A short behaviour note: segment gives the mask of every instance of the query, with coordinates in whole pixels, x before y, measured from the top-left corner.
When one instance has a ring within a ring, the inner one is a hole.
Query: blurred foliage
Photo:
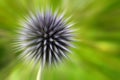
[[[14,40],[16,37],[16,30],[19,26],[19,20],[29,13],[29,11],[33,11],[34,9],[39,7],[39,8],[47,6],[52,6],[53,9],[59,8],[64,10],[66,11],[68,16],[72,14],[72,19],[76,24],[73,28],[78,30],[76,33],[76,38],[78,41],[74,43],[76,47],[77,48],[72,49],[73,53],[73,54],[70,55],[71,60],[65,60],[63,64],[61,64],[56,68],[51,69],[49,70],[45,69],[43,76],[43,80],[120,80],[120,0],[0,0],[0,80],[35,80],[36,78],[38,67],[33,69],[32,65],[28,64],[27,65],[17,60],[17,54],[14,53],[12,48],[12,44]]]

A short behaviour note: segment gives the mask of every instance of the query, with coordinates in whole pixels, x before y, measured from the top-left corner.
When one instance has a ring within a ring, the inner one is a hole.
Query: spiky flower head
[[[22,24],[22,28],[19,35],[20,36],[19,41],[19,45],[21,49],[22,51],[23,49],[23,55],[29,57],[27,58],[33,59],[38,62],[40,62],[41,61],[43,65],[48,64],[53,64],[59,62],[64,58],[67,57],[68,53],[70,53],[69,47],[71,46],[72,36],[72,30],[71,32],[70,28],[72,25],[73,24],[68,24],[68,19],[64,19],[64,14],[58,15],[58,12],[54,12],[53,14],[52,10],[47,10],[44,12],[37,11],[35,14],[32,13],[24,20]]]

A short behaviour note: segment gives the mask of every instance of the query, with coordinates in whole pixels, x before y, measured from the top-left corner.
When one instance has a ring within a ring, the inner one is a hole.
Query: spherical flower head
[[[61,62],[61,60],[67,57],[70,52],[69,47],[71,46],[72,36],[73,38],[72,31],[71,32],[70,28],[72,25],[73,24],[68,24],[67,20],[69,19],[64,19],[64,14],[59,15],[58,12],[54,12],[53,14],[52,10],[47,10],[44,12],[37,11],[35,14],[32,13],[23,21],[21,31],[20,29],[19,40],[19,45],[21,49],[23,52],[22,54],[28,58],[33,59],[38,62],[40,62],[40,60],[43,65],[47,64],[51,64],[49,65],[59,62]]]

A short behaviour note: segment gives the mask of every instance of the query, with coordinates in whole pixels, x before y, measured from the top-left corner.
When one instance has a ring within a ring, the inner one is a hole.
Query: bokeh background
[[[73,27],[73,28],[79,30],[76,32],[76,36],[77,42],[73,42],[76,48],[72,49],[73,54],[70,54],[70,56],[71,60],[66,60],[61,64],[57,66],[59,67],[49,69],[45,69],[42,75],[42,79],[45,80],[120,80],[120,0],[0,0],[0,80],[36,80],[37,70],[38,72],[38,67],[33,68],[31,64],[25,64],[24,62],[17,60],[18,53],[13,52],[13,48],[11,43],[13,43],[15,38],[16,38],[16,30],[19,26],[19,20],[23,18],[24,16],[28,14],[28,12],[34,10],[34,9],[39,7],[41,8],[46,6],[50,6],[54,9],[58,8],[62,10],[65,10],[67,15],[72,15],[72,20],[76,23]]]

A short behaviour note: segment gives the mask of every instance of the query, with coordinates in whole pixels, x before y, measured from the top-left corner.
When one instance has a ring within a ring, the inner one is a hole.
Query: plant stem
[[[40,71],[38,71],[36,80],[42,80],[41,75],[42,77],[42,70],[43,72],[41,64],[39,70]]]

